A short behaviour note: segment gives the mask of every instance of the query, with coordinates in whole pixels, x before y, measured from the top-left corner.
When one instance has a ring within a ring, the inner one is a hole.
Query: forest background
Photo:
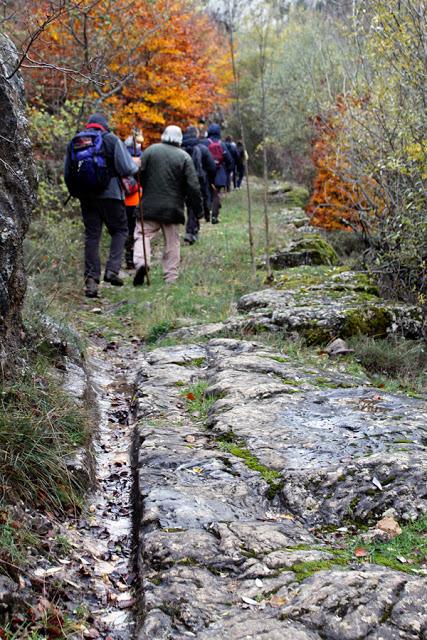
[[[135,126],[143,128],[147,144],[156,140],[164,126],[173,122],[185,126],[213,120],[224,123],[226,132],[237,138],[244,136],[253,172],[298,183],[308,190],[309,200],[301,190],[301,202],[315,225],[359,237],[361,263],[373,272],[385,291],[425,305],[427,289],[426,154],[427,58],[426,3],[421,0],[264,0],[258,1],[224,0],[208,3],[191,0],[53,0],[36,5],[28,0],[6,0],[2,1],[3,29],[13,36],[20,52],[30,110],[31,126],[40,179],[36,225],[51,227],[57,217],[79,215],[74,204],[64,211],[63,203],[67,196],[62,177],[62,160],[67,141],[94,109],[108,113],[118,135],[127,136]]]

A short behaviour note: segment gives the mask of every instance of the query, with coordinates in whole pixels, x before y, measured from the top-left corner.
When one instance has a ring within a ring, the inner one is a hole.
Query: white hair
[[[180,146],[182,144],[183,136],[182,131],[180,127],[173,125],[171,125],[166,127],[161,137],[161,141],[168,143],[176,144]]]

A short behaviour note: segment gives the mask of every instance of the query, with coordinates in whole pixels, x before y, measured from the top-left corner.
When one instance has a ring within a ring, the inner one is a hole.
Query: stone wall
[[[7,79],[15,67],[17,59],[16,49],[7,36],[0,34],[0,362],[4,368],[5,362],[19,342],[21,327],[21,309],[26,287],[26,280],[23,262],[23,240],[28,227],[30,215],[36,196],[36,182],[35,171],[32,159],[31,146],[27,131],[27,120],[25,114],[25,101],[23,80],[19,73],[14,74],[12,78]]]

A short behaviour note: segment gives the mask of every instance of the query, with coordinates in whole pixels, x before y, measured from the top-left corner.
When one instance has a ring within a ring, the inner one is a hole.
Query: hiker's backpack
[[[210,140],[209,143],[208,148],[215,162],[217,169],[222,165],[224,157],[224,152],[221,141],[217,140]]]
[[[102,131],[86,130],[76,134],[72,140],[69,147],[70,161],[70,178],[67,185],[71,195],[78,197],[82,197],[99,194],[107,188],[112,176],[108,166]]]

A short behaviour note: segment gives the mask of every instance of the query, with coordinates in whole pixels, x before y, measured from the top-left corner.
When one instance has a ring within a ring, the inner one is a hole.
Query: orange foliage
[[[48,28],[37,45],[35,56],[58,66],[78,70],[77,74],[63,73],[53,70],[43,71],[43,79],[35,69],[27,71],[31,80],[30,99],[34,102],[40,99],[49,105],[56,105],[65,99],[82,98],[88,104],[98,101],[98,110],[109,110],[119,134],[126,135],[134,125],[143,129],[147,142],[151,141],[165,125],[173,123],[185,126],[225,105],[228,98],[227,90],[231,80],[231,70],[225,39],[205,12],[198,9],[191,0],[101,0],[97,3],[87,3],[87,10],[82,6],[78,13],[67,14]]]
[[[312,195],[307,208],[307,212],[313,225],[322,227],[330,230],[337,229],[349,230],[360,227],[360,211],[369,209],[366,198],[358,184],[350,179],[351,174],[346,157],[345,150],[339,143],[339,138],[343,125],[343,119],[346,109],[346,104],[343,99],[339,99],[335,111],[326,121],[320,118],[315,121],[316,136],[313,145],[313,162],[317,170]],[[344,224],[347,220],[351,225]]]

